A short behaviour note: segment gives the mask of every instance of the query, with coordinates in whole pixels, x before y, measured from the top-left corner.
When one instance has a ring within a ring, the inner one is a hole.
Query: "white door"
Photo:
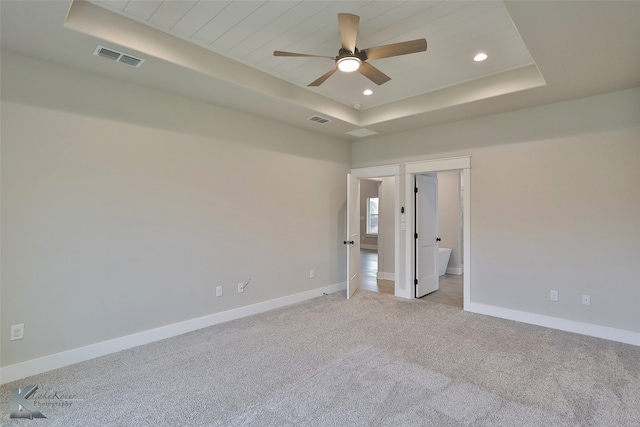
[[[415,297],[419,298],[439,289],[439,279],[437,266],[439,245],[438,230],[438,182],[436,176],[416,175],[416,198],[415,202],[416,234],[415,244],[416,252],[415,262],[416,268],[415,276],[416,280],[415,287]]]
[[[360,228],[360,180],[351,176],[351,174],[347,174],[347,225],[346,229],[347,239],[343,242],[347,247],[347,300],[351,297],[360,286],[360,254],[359,250],[360,244],[360,238],[359,234]]]

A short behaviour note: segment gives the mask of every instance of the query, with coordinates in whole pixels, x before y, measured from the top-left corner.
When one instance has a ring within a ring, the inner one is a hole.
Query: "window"
[[[375,198],[366,198],[366,235],[378,235],[378,210],[379,200],[376,196]]]

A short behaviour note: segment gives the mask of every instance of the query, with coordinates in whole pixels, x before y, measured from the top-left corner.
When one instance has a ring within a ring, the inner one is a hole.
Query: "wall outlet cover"
[[[11,330],[10,341],[16,340],[23,339],[24,335],[24,324],[16,324],[11,326]]]

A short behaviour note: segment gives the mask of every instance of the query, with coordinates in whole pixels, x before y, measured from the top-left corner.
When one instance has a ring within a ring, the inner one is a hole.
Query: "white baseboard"
[[[378,246],[376,245],[364,244],[362,244],[360,245],[361,249],[376,250],[378,249]]]
[[[382,280],[395,281],[395,275],[394,273],[382,272],[378,271],[377,274],[377,279]]]
[[[461,275],[463,274],[463,269],[462,267],[456,268],[451,267],[447,267],[446,272],[446,274]]]
[[[0,368],[0,384],[4,384],[27,377],[131,348],[186,333],[203,328],[294,304],[326,294],[333,293],[346,290],[346,282],[340,283],[258,303],[177,323],[146,331],[113,339],[19,363]]]
[[[604,339],[637,346],[640,346],[640,333],[636,332],[587,323],[558,318],[549,316],[525,312],[493,306],[475,303],[467,303],[464,307],[465,311],[536,325],[550,328]]]

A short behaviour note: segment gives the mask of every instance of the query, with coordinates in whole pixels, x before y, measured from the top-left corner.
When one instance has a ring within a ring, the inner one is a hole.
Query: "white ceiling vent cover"
[[[131,55],[127,54],[99,45],[98,45],[93,54],[102,57],[117,61],[118,62],[139,68],[143,64],[145,60]]]
[[[308,117],[307,120],[313,121],[318,123],[320,124],[324,124],[329,122],[332,120],[319,116],[315,115],[315,116]]]
[[[362,137],[374,135],[379,133],[377,132],[366,128],[363,128],[348,132],[345,133],[353,136]]]

